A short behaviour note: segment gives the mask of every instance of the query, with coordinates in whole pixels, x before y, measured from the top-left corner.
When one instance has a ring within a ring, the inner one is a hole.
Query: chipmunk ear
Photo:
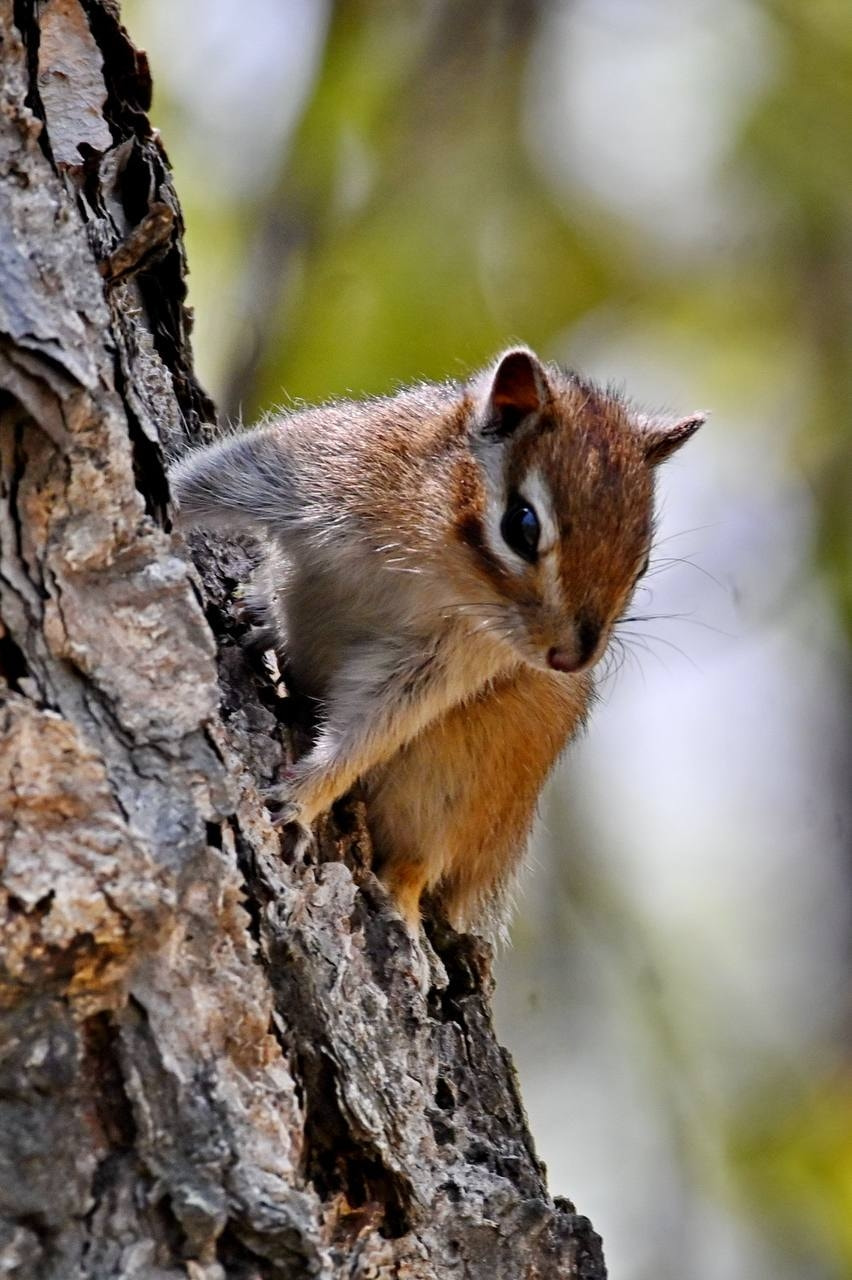
[[[550,397],[550,390],[546,373],[542,364],[533,352],[525,348],[516,348],[505,352],[499,359],[493,372],[484,374],[480,382],[486,389],[484,409],[482,419],[485,433],[498,437],[506,437],[512,434],[526,417],[542,410]]]
[[[698,413],[672,423],[655,423],[644,433],[645,459],[652,467],[664,461],[687,441],[706,421],[706,414]]]

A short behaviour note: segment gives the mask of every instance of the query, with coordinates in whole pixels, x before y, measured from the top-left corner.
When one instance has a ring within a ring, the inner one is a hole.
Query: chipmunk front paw
[[[421,994],[426,998],[431,990],[444,991],[450,983],[445,966],[432,945],[422,924],[415,935],[407,924],[406,928],[411,944],[411,974]]]
[[[275,826],[299,820],[301,807],[296,797],[294,784],[295,780],[295,768],[291,765],[278,770],[277,781],[261,789],[261,794]]]
[[[289,852],[293,860],[301,860],[315,844],[315,837],[305,816],[303,808],[294,791],[292,770],[282,771],[279,781],[262,790],[262,794],[273,828],[287,828]]]

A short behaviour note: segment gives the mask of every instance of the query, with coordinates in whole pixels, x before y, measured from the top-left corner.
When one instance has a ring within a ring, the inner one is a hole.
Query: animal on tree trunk
[[[525,847],[540,790],[556,759],[586,718],[594,692],[594,671],[648,564],[654,525],[654,470],[703,423],[703,415],[650,423],[620,397],[538,358],[527,348],[514,348],[467,383],[421,383],[389,397],[327,404],[273,420],[191,453],[173,467],[171,479],[183,523],[254,531],[267,549],[251,591],[275,647],[285,655],[296,685],[323,707],[316,741],[272,794],[286,819],[306,828],[359,778],[364,785],[379,872],[413,933],[418,932],[422,897],[432,893],[457,927],[500,927],[509,883]]]

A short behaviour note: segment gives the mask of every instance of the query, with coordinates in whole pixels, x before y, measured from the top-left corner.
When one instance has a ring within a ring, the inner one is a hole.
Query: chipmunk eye
[[[520,498],[516,498],[510,501],[501,523],[501,533],[508,546],[524,559],[532,563],[536,560],[540,531],[540,526],[535,510]]]

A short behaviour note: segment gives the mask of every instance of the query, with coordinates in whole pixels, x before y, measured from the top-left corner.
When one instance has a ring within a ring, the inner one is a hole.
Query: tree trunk
[[[180,216],[164,153],[146,118],[150,86],[145,58],[128,43],[113,0],[0,0],[3,79],[0,181],[0,758],[0,1272],[26,1278],[305,1277],[604,1277],[599,1241],[569,1203],[551,1200],[528,1133],[511,1063],[494,1039],[489,1010],[490,958],[484,943],[435,926],[432,939],[446,970],[446,985],[421,994],[404,928],[369,870],[369,841],[358,799],[340,804],[320,832],[319,853],[297,863],[268,819],[258,791],[289,753],[297,702],[246,645],[236,590],[251,568],[252,546],[199,539],[194,564],[170,531],[163,454],[205,434],[214,412],[192,373]]]

